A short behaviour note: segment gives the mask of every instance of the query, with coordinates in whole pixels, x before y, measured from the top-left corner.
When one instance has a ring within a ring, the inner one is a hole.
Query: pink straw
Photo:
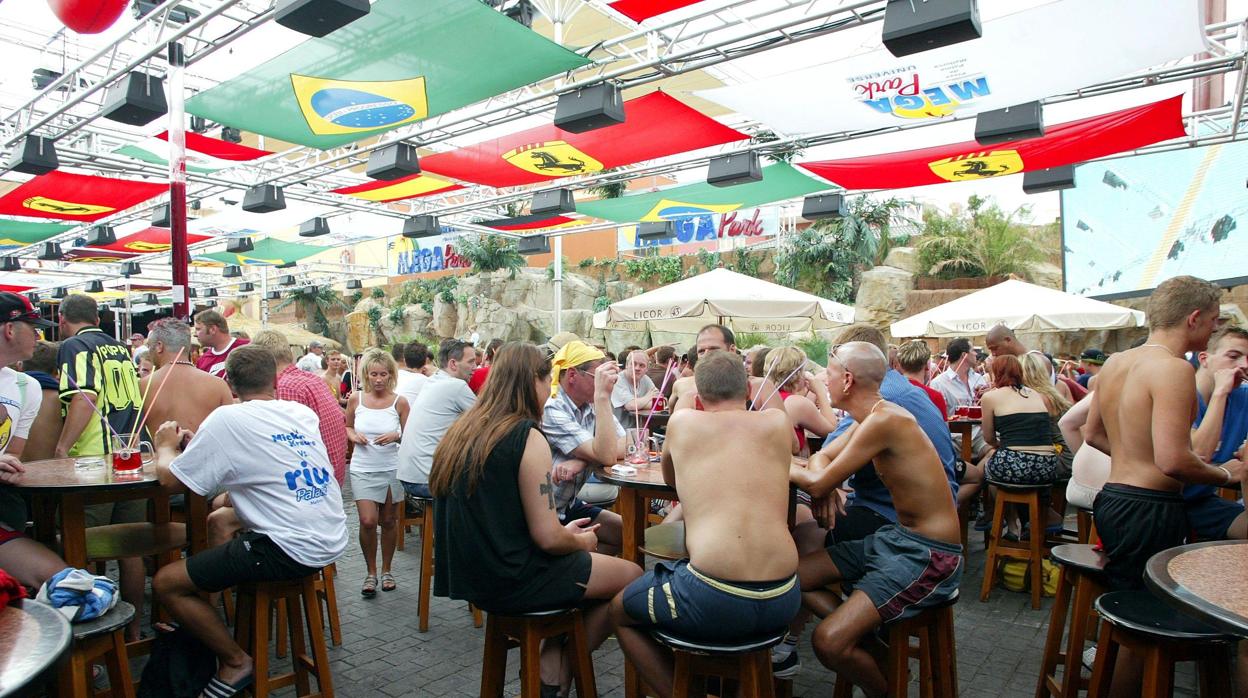
[[[66,377],[74,389],[80,392],[89,405],[100,418],[112,434],[120,441],[120,436],[112,426],[105,415],[97,408],[93,400],[77,384],[72,377],[66,374]]]
[[[143,410],[148,404],[148,395],[150,394],[153,382],[149,381],[147,388],[144,392],[138,412],[138,417],[144,417]],[[127,444],[127,449],[133,449],[135,440],[141,431],[141,427],[131,435],[131,439]],[[174,361],[170,366],[175,365],[180,358],[185,347],[179,349]],[[140,419],[136,422],[141,426],[144,419]]]
[[[669,361],[664,379],[659,389],[660,395],[662,395],[672,375],[673,375],[671,370],[675,359],[673,358],[668,360]],[[649,413],[643,429],[647,429],[650,421],[654,413],[652,409]]]
[[[142,419],[138,424],[133,434],[129,446],[130,450],[134,448],[135,442],[141,433],[147,418],[150,414],[150,412],[142,415]],[[173,371],[169,371],[162,379],[160,385],[158,385],[155,393],[152,397],[153,402],[157,400],[161,391],[171,375]],[[181,354],[182,350],[180,349],[177,356],[175,356],[175,364]]]

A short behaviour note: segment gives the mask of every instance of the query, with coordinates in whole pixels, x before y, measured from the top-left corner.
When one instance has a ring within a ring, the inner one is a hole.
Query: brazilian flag
[[[0,219],[0,250],[5,250],[28,246],[48,239],[73,228],[75,226],[62,224],[26,222]]]
[[[196,258],[202,261],[210,260],[232,265],[279,265],[296,261],[316,255],[331,249],[327,247],[290,242],[271,238],[265,238],[253,242],[254,250],[244,253],[219,252],[200,255]]]
[[[476,0],[377,0],[368,15],[321,38],[308,40],[251,71],[188,99],[187,112],[214,121],[289,142],[322,149],[331,148],[435,116],[590,63]]]

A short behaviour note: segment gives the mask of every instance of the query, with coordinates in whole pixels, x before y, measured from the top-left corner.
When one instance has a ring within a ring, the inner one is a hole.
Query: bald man
[[[827,384],[835,406],[848,412],[857,423],[831,455],[832,460],[822,471],[791,465],[790,480],[816,498],[827,496],[851,475],[871,463],[887,487],[896,511],[898,524],[885,526],[863,539],[843,542],[803,556],[798,567],[803,592],[817,592],[832,582],[852,582],[852,595],[821,622],[813,635],[814,649],[821,662],[862,689],[869,696],[885,696],[888,685],[880,665],[860,643],[882,624],[910,617],[923,609],[946,601],[957,591],[963,568],[958,519],[943,466],[932,444],[909,411],[880,397],[880,385],[888,369],[885,353],[868,342],[852,342],[835,348],[829,355]],[[804,595],[808,601],[818,603],[817,597]]]

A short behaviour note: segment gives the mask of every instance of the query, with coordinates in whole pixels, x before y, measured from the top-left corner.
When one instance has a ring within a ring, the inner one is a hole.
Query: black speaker
[[[227,142],[234,143],[241,143],[242,139],[241,130],[237,128],[226,126],[222,126],[221,135],[221,139]]]
[[[41,301],[39,294],[34,292],[26,293],[29,301],[33,304],[39,304]]]
[[[298,230],[299,237],[314,237],[326,235],[330,233],[330,229],[327,218],[322,217],[316,217],[300,224]]]
[[[558,214],[576,212],[573,192],[567,188],[537,192],[533,195],[530,212],[535,215],[548,214]]]
[[[267,184],[251,187],[246,191],[242,204],[242,210],[255,213],[266,213],[285,209],[286,207],[283,188],[275,185]]]
[[[18,257],[14,256],[4,256],[0,261],[0,271],[5,272],[10,272],[21,271],[22,268]]]
[[[355,290],[362,289],[362,281],[358,279],[349,279],[346,283],[346,288],[351,290]]]
[[[141,272],[141,268],[139,262],[135,261],[128,261],[123,263],[121,273],[123,277],[138,276]]]
[[[171,209],[170,204],[162,204],[155,207],[152,212],[151,221],[151,225],[155,227],[168,228],[172,228]]]
[[[844,194],[822,194],[804,197],[801,216],[805,220],[815,220],[831,218],[844,218],[848,213],[848,209]]]
[[[255,289],[254,283],[250,282],[244,282],[239,284],[237,289],[239,293],[246,293],[253,292]]]
[[[67,290],[63,287],[59,287],[54,290],[53,295],[53,299],[62,299],[67,298],[68,294]]]
[[[275,269],[287,269],[295,267],[297,263],[296,261],[287,262],[282,264],[275,265]]]
[[[26,136],[20,147],[14,147],[6,166],[7,170],[34,175],[41,175],[59,168],[59,159],[52,139],[38,136]]]
[[[239,254],[252,251],[254,250],[254,244],[250,237],[243,237],[241,238],[233,238],[228,240],[226,250],[229,253]]]
[[[37,259],[44,260],[58,260],[62,259],[63,255],[62,249],[60,243],[52,242],[45,242],[41,244]]]
[[[600,83],[559,95],[553,124],[558,128],[573,133],[581,133],[625,122],[625,115],[620,88],[616,85],[608,83]]]
[[[193,299],[198,298],[198,294],[197,289],[192,287],[188,289],[188,298]]]
[[[421,171],[415,146],[400,142],[372,151],[369,156],[365,175],[373,179],[389,181],[420,173]]]
[[[1053,168],[1025,172],[1023,179],[1023,191],[1027,194],[1033,194],[1061,190],[1075,187],[1074,165],[1067,165]]]
[[[88,282],[86,289],[86,293],[101,293],[104,291],[104,287],[102,281],[96,280]]]
[[[238,278],[242,277],[242,270],[240,265],[226,265],[223,269],[223,278]]]
[[[665,220],[666,221],[644,222],[639,224],[637,230],[637,236],[639,241],[647,241],[667,239],[675,236],[675,226],[673,221]]]
[[[126,124],[138,126],[145,125],[167,113],[167,106],[162,79],[137,71],[131,71],[123,80],[107,90],[100,115],[104,118]]]
[[[191,115],[189,121],[189,129],[191,132],[200,134],[205,133],[208,129],[207,122],[204,117]]]
[[[215,300],[209,299],[202,303],[204,307],[208,308],[212,308],[216,307],[217,303]]]
[[[720,187],[725,187],[762,180],[761,163],[758,153],[750,152],[717,157],[710,160],[706,183]]]
[[[90,227],[86,240],[85,246],[94,247],[99,247],[114,244],[117,240],[115,230],[112,226],[102,225]]]
[[[278,281],[279,285],[286,286],[290,286],[295,284],[295,277],[292,275],[281,275]]]
[[[883,44],[894,56],[899,57],[979,38],[982,34],[976,0],[889,0],[886,7],[883,28]]]
[[[126,301],[122,299],[115,299],[111,304],[113,308],[118,309],[126,309]]]
[[[280,291],[269,291],[266,295],[266,300],[279,300],[283,297]]]
[[[551,250],[548,236],[543,235],[520,237],[517,242],[517,251],[523,255],[533,255],[549,253]]]
[[[153,293],[147,293],[142,295],[141,302],[146,305],[159,305],[159,300],[157,295]]]
[[[281,25],[298,32],[316,37],[322,37],[368,14],[370,10],[369,0],[278,0],[274,20]]]
[[[218,296],[218,291],[214,288],[206,288],[203,295],[207,298],[216,297]]]
[[[440,234],[441,230],[438,217],[430,215],[417,215],[405,219],[402,230],[402,236],[408,238],[421,238],[435,236]]]
[[[1043,136],[1045,132],[1042,118],[1043,106],[1039,100],[978,114],[976,119],[975,140],[982,145],[991,145],[1010,141]]]

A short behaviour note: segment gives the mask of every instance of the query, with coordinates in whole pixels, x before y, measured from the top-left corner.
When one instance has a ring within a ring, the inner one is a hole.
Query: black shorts
[[[1105,568],[1110,590],[1144,589],[1144,572],[1147,561],[1156,553],[1183,544],[1188,528],[1184,500],[1178,492],[1167,492],[1108,482],[1094,500],[1093,509],[1095,524],[1108,560]]]
[[[559,514],[560,521],[565,524],[580,519],[585,518],[589,519],[592,524],[604,509],[589,504],[580,498],[574,500],[568,505],[567,509]]]
[[[893,522],[866,506],[856,505],[847,506],[845,515],[837,515],[834,527],[826,533],[824,547],[829,547],[842,542],[861,540]]]
[[[278,581],[295,580],[317,573],[320,569],[299,564],[265,535],[253,532],[245,532],[225,544],[191,556],[186,561],[187,573],[196,588],[208,592],[217,592],[246,582]]]

